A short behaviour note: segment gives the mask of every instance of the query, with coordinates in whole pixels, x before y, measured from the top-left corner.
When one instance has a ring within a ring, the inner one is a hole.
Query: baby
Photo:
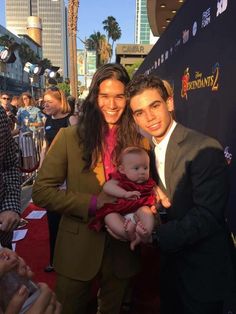
[[[149,178],[149,166],[150,160],[148,154],[143,148],[137,147],[128,147],[122,151],[118,165],[117,172],[111,174],[111,179],[104,184],[103,189],[106,193],[117,198],[117,202],[106,204],[97,211],[95,219],[90,224],[91,229],[99,231],[105,224],[110,233],[115,237],[120,239],[129,240],[131,249],[134,250],[135,246],[140,242],[140,235],[150,235],[154,226],[154,218],[153,211],[149,208],[155,205],[156,201],[155,189],[157,189],[156,185],[153,179]],[[163,194],[159,188],[158,192]]]

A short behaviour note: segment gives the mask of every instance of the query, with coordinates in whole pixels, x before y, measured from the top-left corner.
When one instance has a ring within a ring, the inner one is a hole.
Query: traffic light
[[[16,57],[13,51],[7,47],[3,46],[0,46],[0,62],[7,63],[14,63],[16,59]]]

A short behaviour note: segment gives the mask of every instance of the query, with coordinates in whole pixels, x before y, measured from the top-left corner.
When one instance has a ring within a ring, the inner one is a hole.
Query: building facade
[[[15,49],[14,52],[16,59],[13,63],[8,63],[0,62],[0,92],[7,91],[13,95],[20,94],[25,91],[32,91],[32,87],[36,90],[39,89],[42,85],[40,78],[36,79],[30,85],[29,75],[24,70],[24,65],[21,60],[18,49]],[[17,36],[2,26],[0,24],[0,37],[5,36],[10,38],[19,45],[23,43],[27,44],[39,59],[42,58],[42,50],[40,46],[35,42],[27,35],[21,35]]]
[[[27,18],[30,16],[39,16],[42,21],[42,44],[43,58],[47,58],[52,62],[53,66],[59,66],[61,71],[61,75],[68,78],[68,47],[67,24],[67,10],[64,3],[64,0],[14,0],[6,0],[6,25],[7,29],[16,34],[27,34]]]
[[[131,66],[136,63],[138,62],[142,62],[152,49],[153,45],[143,44],[117,44],[116,49],[116,62],[121,64],[126,67],[127,66]]]
[[[153,36],[152,31],[151,31],[148,19],[147,8],[147,0],[136,0],[136,5],[135,24],[135,44],[154,44],[158,38]]]

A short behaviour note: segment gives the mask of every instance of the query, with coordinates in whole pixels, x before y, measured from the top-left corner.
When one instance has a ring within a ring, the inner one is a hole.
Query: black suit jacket
[[[232,258],[233,251],[232,242],[226,225],[224,216],[228,195],[228,183],[227,166],[221,146],[216,140],[177,124],[171,136],[167,147],[165,163],[165,170],[166,192],[172,204],[171,208],[167,209],[167,222],[159,227],[157,231],[161,250],[165,259],[164,267],[168,265],[166,275],[170,268],[175,275],[176,289],[184,288],[193,298],[203,301],[211,301],[223,299],[227,291],[232,291],[235,281],[235,276]],[[151,167],[155,179],[159,182],[155,167],[155,156],[153,151],[151,161]]]

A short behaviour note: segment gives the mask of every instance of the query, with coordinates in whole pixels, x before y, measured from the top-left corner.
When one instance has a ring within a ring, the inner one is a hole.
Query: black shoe
[[[54,271],[54,267],[53,266],[49,264],[48,266],[44,268],[44,272],[53,272]]]

